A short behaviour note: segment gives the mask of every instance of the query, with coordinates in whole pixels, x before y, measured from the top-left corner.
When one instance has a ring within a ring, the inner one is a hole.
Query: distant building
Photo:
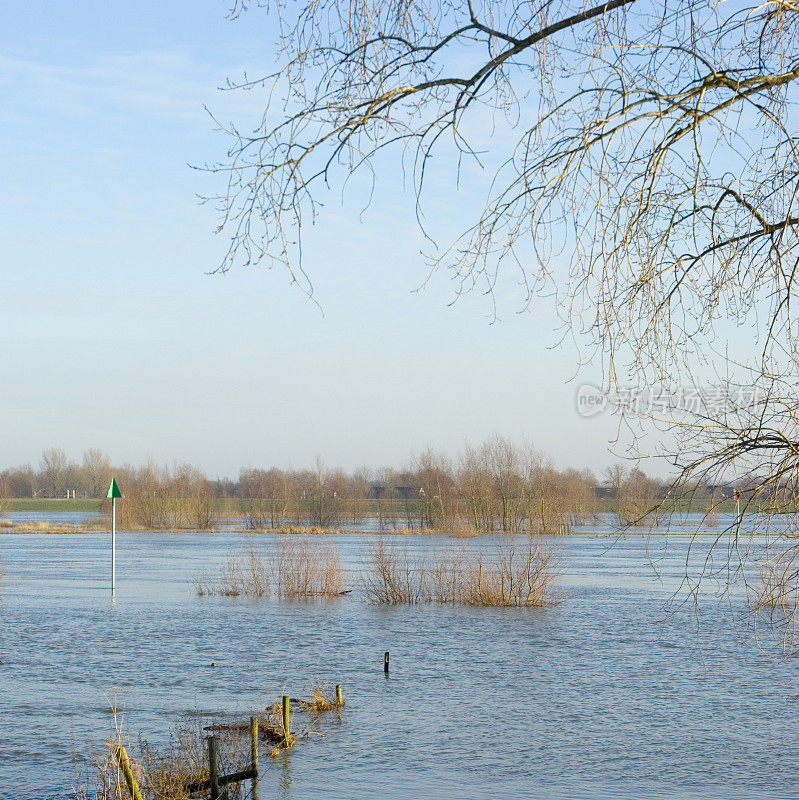
[[[734,486],[727,484],[722,485],[708,485],[708,494],[713,495],[720,496],[724,499],[729,499],[733,497],[735,492],[735,487]]]
[[[419,487],[403,486],[394,487],[390,491],[388,487],[379,485],[371,485],[368,490],[367,495],[369,499],[384,499],[390,497],[397,499],[413,499],[419,496]]]

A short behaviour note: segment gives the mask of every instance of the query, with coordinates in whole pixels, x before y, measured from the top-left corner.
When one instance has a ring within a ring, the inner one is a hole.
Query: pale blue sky
[[[493,432],[531,441],[563,466],[602,468],[612,460],[606,445],[614,430],[611,419],[581,419],[574,410],[574,351],[555,349],[554,319],[544,306],[520,315],[513,290],[500,297],[501,321],[490,325],[488,300],[474,295],[449,307],[453,289],[443,274],[422,292],[413,293],[426,274],[410,197],[404,194],[398,170],[389,171],[376,202],[361,222],[357,197],[330,203],[306,241],[306,263],[325,316],[278,271],[239,269],[224,277],[205,274],[219,263],[225,242],[214,234],[215,212],[197,203],[196,195],[221,189],[218,179],[187,167],[223,156],[226,145],[203,110],[204,103],[225,119],[246,122],[263,108],[257,94],[219,93],[215,87],[246,69],[252,76],[275,66],[274,37],[265,11],[255,9],[236,22],[225,20],[226,2],[54,2],[9,6],[0,31],[0,231],[3,284],[0,415],[0,466],[37,461],[43,447],[62,446],[76,460],[86,446],[102,447],[115,462],[189,461],[216,475],[235,475],[241,465],[309,466],[318,453],[332,466],[399,465],[429,444],[453,453]],[[429,198],[441,232],[456,233],[475,193],[463,188],[459,197],[434,183]]]

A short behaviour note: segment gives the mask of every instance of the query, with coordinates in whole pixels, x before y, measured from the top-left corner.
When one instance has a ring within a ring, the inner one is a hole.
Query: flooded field
[[[796,664],[762,655],[730,609],[708,592],[698,617],[691,603],[666,617],[663,609],[684,574],[687,539],[655,540],[578,535],[561,537],[561,604],[541,609],[464,608],[435,605],[382,607],[367,605],[357,592],[358,574],[375,537],[366,533],[329,537],[341,555],[353,593],[333,600],[302,602],[195,596],[191,581],[199,571],[214,568],[242,543],[242,534],[119,534],[117,541],[117,601],[110,602],[110,544],[108,534],[61,535],[11,534],[0,536],[0,558],[5,563],[0,618],[0,797],[26,800],[69,797],[74,780],[73,754],[90,761],[114,726],[108,699],[114,695],[132,734],[159,745],[182,720],[251,712],[284,693],[302,697],[318,679],[343,684],[347,705],[342,717],[276,760],[262,759],[261,798],[519,798],[799,798],[795,777],[799,762],[799,685],[793,682]],[[423,535],[399,537],[409,548],[434,548],[449,540]],[[276,536],[255,535],[256,546],[268,551]],[[383,651],[391,651],[391,676],[383,675]],[[467,540],[465,547],[492,546],[489,538]],[[702,542],[693,558],[702,559],[708,544]],[[662,565],[658,578],[647,554]]]

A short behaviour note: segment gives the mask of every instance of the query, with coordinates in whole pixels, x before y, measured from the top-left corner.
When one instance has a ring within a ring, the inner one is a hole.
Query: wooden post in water
[[[217,743],[215,735],[210,735],[207,739],[209,766],[209,776],[210,792],[209,796],[210,800],[218,800],[219,796],[219,782],[217,752]]]
[[[286,746],[290,746],[291,742],[291,736],[289,727],[290,723],[290,697],[284,695],[282,698],[282,719],[284,731],[284,738]]]
[[[337,706],[343,706],[344,702],[342,696],[342,688],[340,684],[335,685],[335,701]]]
[[[142,796],[128,757],[124,746],[120,745],[117,752],[117,760],[122,770],[133,800],[142,800]]]
[[[256,716],[252,716],[250,722],[251,750],[251,766],[256,775],[252,778],[253,794],[256,795],[258,766],[259,748],[259,741],[258,720]]]
[[[389,673],[389,669],[390,655],[389,651],[386,651],[384,655],[384,672],[387,676]]]

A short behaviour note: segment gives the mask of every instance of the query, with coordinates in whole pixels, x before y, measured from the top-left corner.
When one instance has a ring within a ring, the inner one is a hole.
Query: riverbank
[[[453,539],[469,539],[485,536],[517,535],[510,532],[441,531],[429,529],[389,528],[384,530],[305,527],[285,527],[253,529],[226,525],[213,530],[180,528],[151,530],[137,529],[117,529],[117,534],[146,534],[200,535],[215,534],[313,536],[389,535],[394,536],[436,536]],[[548,537],[563,538],[578,536],[601,537],[607,538],[692,536],[722,534],[726,531],[722,526],[710,527],[677,525],[672,528],[662,524],[652,528],[634,528],[618,529],[602,528],[590,529],[581,527],[563,531],[543,534]],[[84,535],[108,532],[110,528],[110,520],[103,517],[95,523],[49,523],[45,521],[14,523],[6,519],[0,519],[0,534]],[[775,535],[773,531],[747,531],[746,536],[764,537]]]

